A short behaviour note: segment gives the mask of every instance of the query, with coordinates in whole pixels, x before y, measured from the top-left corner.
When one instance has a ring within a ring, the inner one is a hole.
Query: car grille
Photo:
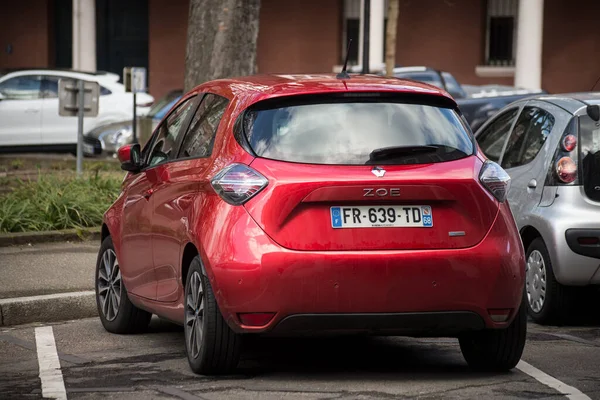
[[[94,150],[94,154],[101,154],[102,152],[102,148],[100,140],[95,138],[88,137],[84,137],[83,140],[84,143],[93,146]]]

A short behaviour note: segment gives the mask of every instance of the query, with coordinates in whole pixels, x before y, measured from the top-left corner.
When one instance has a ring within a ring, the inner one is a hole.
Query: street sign
[[[140,93],[144,93],[147,91],[146,80],[147,73],[146,68],[142,67],[125,67],[123,73],[123,80],[126,92]]]
[[[137,106],[136,93],[144,93],[147,91],[146,82],[146,68],[142,67],[125,67],[123,71],[123,80],[126,92],[132,92],[133,94],[133,143],[137,143]]]
[[[73,79],[61,78],[58,83],[59,111],[60,116],[74,117],[78,116],[79,104],[79,88],[77,79]],[[96,82],[84,81],[84,109],[83,116],[88,117],[95,117],[98,115],[99,107],[99,84]]]
[[[78,175],[81,176],[82,172],[83,146],[83,135],[84,117],[97,117],[99,109],[99,84],[95,82],[73,79],[60,78],[58,84],[59,109],[58,111],[60,116],[65,116],[69,117],[78,116],[77,146],[77,159],[76,166]]]

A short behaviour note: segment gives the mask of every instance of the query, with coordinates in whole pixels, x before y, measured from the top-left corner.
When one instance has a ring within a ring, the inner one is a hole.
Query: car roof
[[[0,74],[6,74],[14,72],[42,71],[45,72],[68,72],[82,74],[97,76],[102,76],[115,74],[108,71],[93,71],[95,72],[64,68],[56,68],[34,67],[31,68],[4,68],[0,69]]]
[[[70,77],[107,83],[118,83],[120,76],[115,73],[104,71],[88,72],[90,71],[82,71],[71,69],[30,68],[17,68],[13,69],[4,69],[0,71],[0,77],[5,78],[27,75],[50,75]]]
[[[551,94],[533,96],[522,100],[522,101],[535,100],[540,100],[554,104],[573,114],[583,107],[590,105],[600,105],[600,92],[581,92],[579,93]]]
[[[242,103],[240,108],[245,108],[257,102],[278,97],[308,94],[319,94],[353,92],[389,92],[426,95],[442,97],[456,105],[454,99],[445,91],[437,87],[419,82],[390,77],[384,77],[377,75],[357,75],[351,74],[351,79],[338,79],[335,74],[288,75],[280,74],[265,75],[267,74],[209,81],[195,88],[193,92],[211,92]]]

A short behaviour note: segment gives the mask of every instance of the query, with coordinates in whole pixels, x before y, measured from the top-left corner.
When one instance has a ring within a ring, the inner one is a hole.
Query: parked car
[[[533,97],[516,102],[504,108],[477,132],[476,137],[483,153],[490,159],[500,164],[513,179],[508,196],[527,254],[526,301],[529,313],[536,322],[543,323],[559,322],[570,311],[569,304],[588,287],[600,284],[600,162],[600,93],[581,93],[577,94]]]
[[[130,119],[99,126],[84,134],[84,139],[83,150],[85,155],[91,157],[116,157],[118,149],[123,145],[132,143],[133,139],[132,119]],[[155,103],[153,105],[145,116],[139,117],[136,135],[140,143],[144,143],[151,133],[166,114],[182,96],[182,90],[175,90],[170,92]],[[145,123],[150,121],[150,125]]]
[[[394,69],[394,76],[399,78],[410,79],[431,84],[441,88],[445,90],[455,98],[463,114],[469,123],[473,131],[475,131],[501,108],[510,103],[535,94],[542,94],[547,92],[497,85],[485,85],[481,86],[471,85],[461,85],[451,73],[427,67],[418,66],[416,67],[399,67]]]
[[[89,131],[99,125],[132,118],[133,112],[133,94],[125,92],[124,86],[118,82],[119,75],[104,72],[92,73],[64,70],[33,69],[35,70],[18,70],[7,73],[0,77],[0,151],[8,152],[29,151],[42,151],[75,152],[77,140],[77,117],[59,117],[58,81],[62,78],[72,78],[98,82],[100,86],[99,113],[97,117],[85,117],[84,130]],[[137,97],[138,114],[143,115],[148,112],[150,106],[153,102],[153,97],[148,94],[140,93]]]
[[[505,197],[510,177],[496,164],[478,153],[473,135],[464,124],[454,100],[436,87],[415,82],[368,76],[343,79],[329,75],[266,75],[208,82],[187,93],[161,122],[142,152],[138,144],[120,147],[118,154],[127,173],[120,196],[105,214],[95,282],[99,315],[105,330],[116,333],[144,330],[154,313],[184,326],[186,353],[193,372],[211,374],[232,371],[239,359],[241,334],[293,335],[335,333],[458,337],[465,358],[473,368],[506,370],[516,366],[525,344],[526,312],[521,306],[525,271],[523,247]]]

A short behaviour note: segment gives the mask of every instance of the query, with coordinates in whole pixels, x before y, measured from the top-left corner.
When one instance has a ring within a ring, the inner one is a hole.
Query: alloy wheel
[[[186,295],[185,318],[185,330],[187,347],[188,351],[192,358],[196,359],[199,355],[203,337],[202,329],[204,313],[204,291],[201,277],[199,272],[194,271],[191,276]]]
[[[542,254],[537,249],[531,252],[528,258],[526,266],[526,288],[527,296],[530,307],[533,312],[538,313],[542,310],[546,297],[547,282],[546,275],[546,268]]]
[[[112,321],[117,317],[121,300],[122,291],[121,274],[117,258],[113,249],[107,249],[102,256],[97,281],[97,291],[100,301],[102,314],[108,321]]]

